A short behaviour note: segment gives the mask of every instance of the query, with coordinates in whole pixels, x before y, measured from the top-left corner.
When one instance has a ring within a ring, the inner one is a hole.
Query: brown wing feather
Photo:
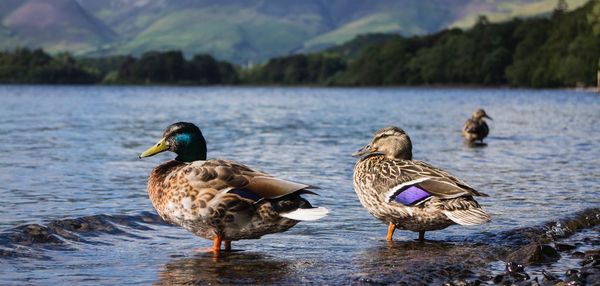
[[[463,195],[480,196],[488,196],[487,194],[480,192],[476,190],[460,179],[447,172],[428,163],[422,161],[416,160],[411,161],[416,165],[420,167],[419,170],[422,172],[419,174],[424,174],[432,179],[423,183],[427,184],[431,184],[431,188],[433,192],[439,189],[441,193],[440,196],[445,193],[452,197],[456,197],[456,195],[450,195],[453,194],[463,193]],[[427,188],[426,186],[423,187]]]
[[[310,186],[305,184],[288,181],[276,178],[269,176],[256,176],[251,178],[249,184],[245,187],[258,194],[266,198],[276,198],[284,196],[310,187]]]
[[[485,138],[489,133],[489,128],[486,122],[483,120],[478,121],[473,119],[468,119],[463,127],[463,128],[462,132],[465,137],[470,140],[479,140]]]
[[[263,172],[255,170],[234,161],[213,159],[201,162],[197,162],[193,163],[188,166],[189,170],[181,170],[186,174],[190,185],[196,189],[209,188],[215,189],[221,191],[228,191],[234,189],[244,188],[249,190],[264,198],[278,198],[311,187],[310,185],[288,181],[276,178]]]
[[[478,125],[477,122],[471,119],[467,119],[463,127],[463,132],[474,133],[476,130]]]
[[[404,183],[424,178],[428,179],[418,183],[418,185],[434,196],[446,199],[464,196],[488,196],[477,191],[459,179],[446,172],[427,163],[415,160],[386,160],[386,162],[379,163],[381,169],[377,173],[377,179],[384,188],[380,191],[386,192]]]

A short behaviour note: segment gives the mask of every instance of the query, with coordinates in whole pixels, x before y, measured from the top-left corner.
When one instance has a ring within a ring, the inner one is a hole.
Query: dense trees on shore
[[[329,84],[333,76],[340,72],[343,72],[346,68],[346,63],[341,57],[334,55],[329,55],[324,54],[298,55],[271,59],[264,65],[244,71],[243,75],[245,82],[255,84],[273,84],[296,85],[320,85]]]
[[[98,74],[84,67],[80,64],[69,54],[59,54],[52,57],[40,49],[32,50],[20,48],[10,52],[0,52],[0,82],[5,83],[29,83],[52,84],[86,84],[98,82],[100,79]]]
[[[239,82],[238,74],[233,65],[227,62],[218,61],[209,55],[196,55],[188,62],[180,51],[168,51],[166,52],[152,52],[146,53],[138,59],[131,57],[127,57],[123,62],[118,71],[117,77],[111,80],[117,83],[128,83],[141,84],[146,83],[185,84],[210,85],[221,84],[235,84]]]
[[[274,58],[261,65],[245,68],[214,59],[211,55],[197,55],[187,60],[180,51],[148,52],[139,57],[117,56],[93,59],[87,58],[77,59],[66,53],[50,55],[41,50],[18,49],[0,53],[0,83],[88,84],[93,83],[124,84],[159,84],[224,85],[243,84],[372,86],[391,85],[506,85],[522,87],[554,87],[584,85],[595,85],[600,56],[600,1],[591,1],[582,7],[570,12],[558,9],[548,17],[517,19],[502,23],[491,23],[484,17],[480,17],[476,25],[468,30],[450,29],[432,35],[408,37],[385,35],[361,36],[348,43],[320,53],[294,55]]]

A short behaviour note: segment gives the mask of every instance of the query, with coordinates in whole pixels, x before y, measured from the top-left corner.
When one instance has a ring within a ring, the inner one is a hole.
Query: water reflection
[[[490,257],[493,252],[491,247],[483,244],[463,243],[451,243],[439,241],[395,241],[390,243],[386,242],[376,247],[370,248],[356,254],[353,258],[353,262],[360,271],[354,275],[356,280],[378,284],[396,284],[404,282],[411,284],[423,283],[428,284],[444,283],[449,277],[462,278],[470,278],[483,275],[486,273],[472,273],[469,269],[476,265],[483,265],[496,257]]]
[[[472,148],[480,148],[487,147],[488,145],[487,143],[481,142],[474,142],[466,141],[467,140],[463,141],[465,147]]]
[[[222,253],[217,259],[210,253],[195,255],[197,256],[176,259],[162,266],[158,275],[159,279],[156,285],[193,285],[200,284],[204,285],[213,284],[265,284],[280,283],[285,280],[287,275],[291,271],[290,262],[285,260],[275,258],[256,253],[242,252],[235,252]]]

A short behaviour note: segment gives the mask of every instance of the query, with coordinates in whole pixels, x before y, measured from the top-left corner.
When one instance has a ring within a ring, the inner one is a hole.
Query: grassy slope
[[[227,9],[216,9],[212,8],[180,11],[174,11],[158,20],[129,42],[118,48],[118,52],[133,52],[138,54],[148,50],[182,49],[187,56],[200,52],[213,54],[218,57],[239,61],[249,58],[266,59],[283,51],[288,51],[300,45],[305,38],[317,33],[320,19],[309,15],[305,17],[303,23],[290,22],[285,20],[257,15],[253,10],[237,10],[233,7]]]
[[[552,12],[557,2],[556,0],[540,0],[536,2],[525,4],[519,1],[515,1],[504,3],[499,3],[494,11],[483,13],[471,13],[455,21],[449,25],[449,27],[468,28],[473,26],[477,20],[478,16],[482,14],[486,15],[491,22],[499,22],[509,20],[516,17],[529,17]],[[570,10],[580,7],[589,1],[587,0],[566,0]]]
[[[392,12],[384,11],[376,14],[372,14],[344,25],[334,30],[307,40],[304,44],[305,50],[312,50],[316,47],[324,47],[342,44],[361,34],[372,33],[399,33],[407,35],[414,34],[424,34],[432,32],[448,27],[468,28],[474,25],[479,15],[484,13],[491,22],[505,21],[517,17],[522,17],[538,15],[551,12],[556,4],[557,0],[541,0],[531,3],[523,3],[523,1],[516,0],[500,3],[489,0],[481,0],[473,3],[482,2],[492,8],[490,12],[470,11],[459,19],[451,19],[449,14],[454,10],[449,8],[445,10],[439,7],[423,6],[427,11],[421,14],[417,8],[403,10],[394,8]],[[567,0],[570,10],[581,6],[589,0]],[[427,23],[430,27],[424,28]]]
[[[418,26],[418,23],[405,23],[408,21],[401,21],[402,18],[392,13],[379,13],[377,14],[373,14],[355,21],[349,23],[334,30],[310,39],[303,44],[307,48],[317,46],[338,45],[348,41],[361,34],[374,33],[393,33],[416,34],[427,32]]]

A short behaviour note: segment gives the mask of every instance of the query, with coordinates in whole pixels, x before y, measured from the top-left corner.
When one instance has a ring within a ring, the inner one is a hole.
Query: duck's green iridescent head
[[[206,146],[206,142],[199,128],[195,124],[184,122],[177,122],[167,127],[162,137],[156,144],[145,151],[139,156],[140,158],[149,157],[165,151],[170,151],[177,154],[176,160],[184,162],[191,162],[199,160],[206,160],[206,155],[207,151]]]

